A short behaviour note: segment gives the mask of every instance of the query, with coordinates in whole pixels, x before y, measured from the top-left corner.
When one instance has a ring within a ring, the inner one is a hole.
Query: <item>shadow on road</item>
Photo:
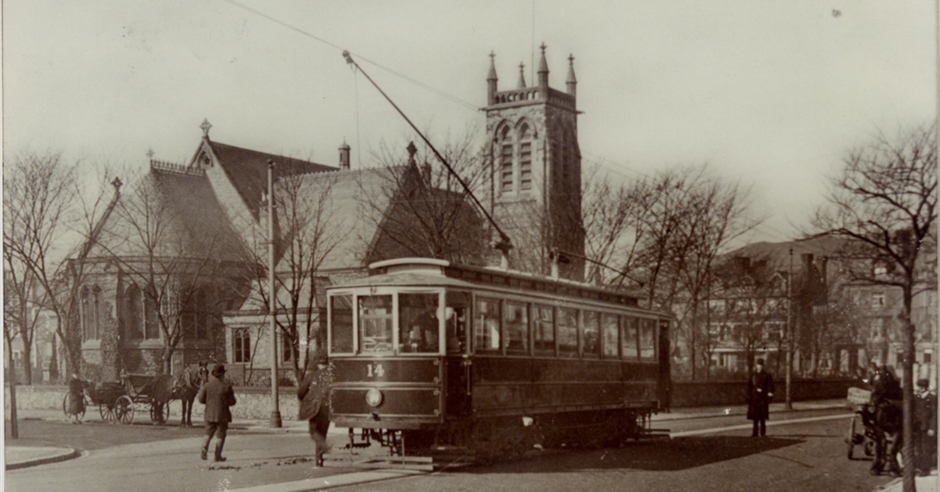
[[[73,425],[63,421],[19,420],[19,439],[10,439],[10,424],[8,420],[4,422],[5,440],[6,445],[23,446],[47,446],[70,447],[82,450],[95,450],[117,445],[168,440],[199,436],[204,434],[202,427],[182,428],[177,425],[156,426],[135,423],[131,425],[110,424],[98,421],[87,421],[80,425]]]
[[[652,471],[678,471],[774,450],[802,443],[804,439],[773,437],[758,438],[734,436],[695,436],[648,442],[633,443],[621,448],[611,448],[595,450],[577,450],[550,452],[510,464],[498,464],[486,467],[471,467],[456,471],[460,473],[501,473],[511,466],[513,473],[549,473],[553,471],[566,472],[592,469],[596,470],[625,469]]]

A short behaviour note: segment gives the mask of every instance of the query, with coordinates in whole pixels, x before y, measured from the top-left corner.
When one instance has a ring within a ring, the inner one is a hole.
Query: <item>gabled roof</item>
[[[108,216],[98,241],[90,250],[89,257],[119,256],[124,257],[140,257],[147,254],[137,230],[149,219],[151,227],[158,225],[164,229],[161,243],[154,253],[158,256],[175,257],[183,252],[190,257],[208,257],[224,261],[244,261],[246,257],[243,244],[218,201],[206,176],[198,171],[152,165],[149,173],[126,193],[122,194],[114,212]],[[141,204],[144,200],[150,202],[149,208],[154,216],[145,218]]]
[[[262,192],[266,190],[268,161],[272,159],[275,163],[275,180],[279,176],[287,174],[301,174],[335,170],[337,168],[311,162],[233,146],[212,141],[205,137],[204,142],[210,147],[217,160],[219,165],[253,214],[257,218],[260,205]],[[199,155],[198,150],[189,166],[193,167]]]
[[[324,205],[324,217],[330,221],[330,231],[326,234],[335,234],[330,245],[331,249],[320,266],[319,270],[345,270],[362,268],[368,249],[373,243],[383,214],[387,212],[392,197],[397,191],[391,188],[389,173],[395,172],[396,168],[370,168],[353,170],[340,170],[322,173],[312,173],[299,177],[301,190],[309,190],[301,196],[314,197],[328,189],[329,199]],[[278,267],[279,272],[286,269],[283,258]],[[282,227],[286,227],[286,223],[281,222]]]

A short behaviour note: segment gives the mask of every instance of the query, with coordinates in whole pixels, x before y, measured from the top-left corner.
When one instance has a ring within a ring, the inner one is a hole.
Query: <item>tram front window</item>
[[[345,295],[343,296],[332,296],[330,310],[330,325],[332,330],[330,351],[333,353],[349,353],[353,352],[353,321],[352,296]]]
[[[388,295],[380,296],[364,296],[358,297],[358,301],[360,336],[360,353],[392,352],[392,296]]]
[[[439,353],[439,339],[440,323],[437,315],[439,297],[438,294],[399,294],[399,301],[399,353]]]

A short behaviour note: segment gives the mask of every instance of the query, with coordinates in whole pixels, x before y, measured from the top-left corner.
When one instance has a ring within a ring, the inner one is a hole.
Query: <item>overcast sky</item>
[[[353,147],[353,166],[372,164],[370,153],[382,143],[403,148],[412,136],[405,123],[362,76],[351,71],[340,54],[346,48],[421,129],[430,129],[435,144],[483,123],[489,53],[494,51],[500,90],[516,87],[522,61],[527,82],[538,44],[546,43],[551,86],[563,90],[569,54],[573,54],[578,83],[579,137],[584,163],[598,162],[617,179],[629,180],[672,165],[708,163],[718,174],[753,186],[756,207],[771,217],[751,240],[789,240],[823,199],[822,180],[836,169],[844,152],[881,129],[893,135],[897,128],[933,120],[937,112],[937,14],[934,0],[864,1],[593,1],[282,1],[70,1],[4,0],[3,5],[3,157],[23,149],[63,151],[69,158],[97,159],[143,167],[151,147],[159,160],[188,161],[201,138],[200,122],[209,119],[213,141],[337,165],[337,148],[344,140]]]

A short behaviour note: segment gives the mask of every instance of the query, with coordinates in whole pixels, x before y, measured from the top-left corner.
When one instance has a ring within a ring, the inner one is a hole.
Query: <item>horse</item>
[[[177,377],[173,389],[173,399],[180,399],[182,406],[181,427],[192,427],[191,415],[195,398],[201,385],[208,381],[208,371],[206,362],[200,362],[198,366],[187,366]]]
[[[875,437],[875,457],[870,471],[874,475],[878,475],[886,465],[893,475],[899,475],[901,470],[897,458],[901,445],[903,413],[901,405],[902,395],[901,386],[898,380],[888,371],[880,368],[872,379],[872,394],[869,415],[869,420],[873,425]]]

